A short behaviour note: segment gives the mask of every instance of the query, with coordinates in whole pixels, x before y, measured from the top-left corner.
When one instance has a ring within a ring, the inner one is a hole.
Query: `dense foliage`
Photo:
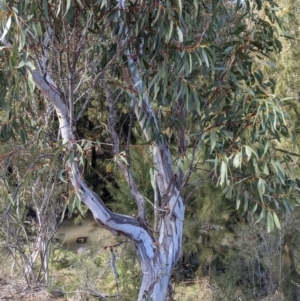
[[[57,223],[60,214],[67,209],[70,214],[76,209],[82,212],[80,198],[84,199],[72,180],[72,173],[79,164],[82,176],[110,208],[123,213],[138,216],[137,220],[150,234],[153,244],[159,244],[166,235],[162,225],[169,222],[167,217],[181,203],[187,206],[187,216],[200,221],[201,227],[206,228],[210,222],[218,224],[217,213],[212,219],[200,213],[212,202],[228,227],[233,219],[242,217],[249,223],[264,221],[268,232],[276,227],[281,230],[280,218],[283,213],[291,213],[300,202],[298,173],[295,165],[298,155],[291,145],[295,138],[290,130],[292,124],[284,104],[293,102],[281,92],[282,99],[275,95],[276,83],[263,68],[282,49],[283,37],[290,37],[287,28],[290,14],[273,1],[136,1],[50,1],[0,1],[2,30],[0,86],[1,181],[5,188],[3,198],[11,202],[11,211],[32,207],[44,214],[55,207]],[[61,125],[61,107],[67,107],[67,125],[71,129],[67,140]],[[61,106],[51,100],[46,91],[54,92],[61,102]],[[49,89],[43,89],[35,77],[37,72]],[[187,236],[194,237],[191,224]],[[211,192],[217,186],[220,192]],[[40,203],[36,200],[38,188]],[[137,209],[132,209],[135,200]]]

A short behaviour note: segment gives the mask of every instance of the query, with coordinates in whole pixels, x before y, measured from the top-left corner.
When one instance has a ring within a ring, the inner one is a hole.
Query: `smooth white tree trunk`
[[[114,213],[108,210],[99,196],[92,191],[85,183],[76,160],[66,162],[66,167],[71,182],[77,195],[87,206],[91,211],[98,224],[118,235],[124,235],[128,237],[135,243],[137,252],[140,259],[143,276],[138,299],[139,301],[146,300],[163,301],[166,297],[172,271],[180,255],[182,239],[182,231],[185,205],[178,186],[176,182],[176,175],[172,174],[171,158],[167,145],[162,144],[153,146],[153,150],[156,173],[157,184],[160,192],[162,201],[161,222],[159,228],[159,236],[157,241],[154,240],[144,225],[134,218],[126,215],[122,215]],[[68,151],[75,151],[73,147],[75,143],[72,138],[72,129],[68,120],[68,110],[59,93],[48,84],[37,70],[31,70],[33,80],[44,96],[48,98],[55,108],[59,121],[62,140]]]

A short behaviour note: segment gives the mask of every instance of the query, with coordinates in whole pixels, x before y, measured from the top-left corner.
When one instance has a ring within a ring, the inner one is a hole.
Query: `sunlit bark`
[[[134,241],[139,256],[141,260],[141,265],[144,276],[139,300],[143,300],[144,292],[149,290],[149,286],[157,281],[158,276],[162,273],[168,275],[167,271],[162,271],[160,264],[164,261],[157,256],[161,252],[154,243],[152,238],[147,231],[139,221],[129,216],[114,213],[108,210],[99,196],[92,191],[86,184],[82,178],[78,164],[76,160],[71,161],[69,160],[66,165],[70,180],[74,188],[77,195],[87,206],[91,211],[98,224],[118,235],[123,235],[127,236]],[[72,151],[73,144],[72,137],[72,130],[68,118],[68,111],[66,106],[59,94],[46,83],[43,78],[37,70],[33,70],[31,73],[35,83],[41,91],[53,104],[58,115],[61,133],[63,141],[68,151]],[[166,276],[161,277],[166,279]]]

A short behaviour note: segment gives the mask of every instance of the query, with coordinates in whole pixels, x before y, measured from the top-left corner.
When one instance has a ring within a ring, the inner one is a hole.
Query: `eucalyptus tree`
[[[281,9],[274,1],[223,1],[219,0],[189,1],[174,0],[158,1],[63,0],[25,1],[0,1],[2,30],[1,37],[2,110],[6,112],[7,121],[1,125],[0,134],[3,140],[21,141],[25,146],[30,144],[27,131],[35,128],[23,126],[19,106],[24,101],[44,116],[45,125],[58,129],[58,137],[48,142],[53,147],[54,159],[64,156],[64,165],[57,175],[60,180],[71,182],[77,205],[79,200],[89,208],[98,224],[118,235],[125,235],[134,242],[143,274],[138,300],[165,300],[171,289],[170,278],[181,251],[185,207],[189,205],[184,196],[191,174],[198,168],[206,169],[209,178],[222,188],[227,198],[235,200],[237,209],[243,204],[244,210],[259,211],[257,221],[266,220],[268,232],[280,225],[276,210],[290,211],[298,200],[298,182],[293,173],[291,153],[282,152],[276,142],[283,136],[288,136],[288,124],[279,99],[274,94],[274,81],[265,78],[260,70],[253,71],[252,65],[256,61],[262,61],[270,52],[282,50],[278,37],[286,32],[279,13]],[[98,195],[92,191],[84,180],[84,161],[87,151],[93,145],[102,142],[78,136],[78,125],[92,101],[100,102],[107,113],[99,112],[99,123],[109,137],[113,161],[126,179],[137,208],[136,218],[110,211]],[[150,157],[149,170],[153,192],[153,200],[149,200],[141,192],[131,164],[130,148],[134,146],[131,133],[133,126],[139,126],[146,141],[138,146]],[[118,134],[119,104],[128,111],[127,137]],[[155,227],[149,225],[150,218],[146,213],[146,202],[152,203]]]

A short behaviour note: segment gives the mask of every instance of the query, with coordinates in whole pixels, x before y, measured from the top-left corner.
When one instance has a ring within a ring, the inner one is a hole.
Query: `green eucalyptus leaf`
[[[240,208],[241,200],[239,199],[237,199],[236,204],[236,210],[238,210]]]
[[[81,9],[84,9],[84,6],[81,0],[76,0],[79,5]]]
[[[63,0],[58,0],[59,2],[57,7],[56,16],[56,18],[59,14],[61,9],[62,1]]]
[[[210,65],[209,64],[208,57],[206,52],[203,47],[202,49],[201,47],[201,52],[203,60],[206,64],[206,65],[208,69]]]
[[[244,147],[247,157],[248,162],[251,158],[252,151],[251,147],[250,147],[247,145],[244,146]]]
[[[32,77],[32,75],[30,71],[28,74],[28,83],[31,93],[33,93],[35,89],[35,83]]]
[[[178,25],[177,27],[177,33],[179,42],[183,43],[181,42],[183,42],[183,34],[180,28],[179,27]]]
[[[274,212],[273,213],[273,219],[276,226],[278,230],[282,230],[281,227],[277,214]]]
[[[220,186],[224,186],[222,185],[227,184],[227,179],[228,167],[226,162],[224,161],[222,161],[220,169],[220,173],[219,182]]]
[[[211,154],[215,148],[216,144],[216,139],[217,139],[216,135],[216,131],[213,131],[210,135],[210,139],[211,147],[210,145],[211,150]]]
[[[266,217],[265,211],[266,212],[265,208],[263,207],[260,214],[258,218],[256,219],[255,224],[260,222],[260,221]]]
[[[266,189],[266,184],[265,180],[264,180],[261,178],[259,178],[257,185],[258,192],[261,200],[263,201],[263,197]]]
[[[4,41],[3,40],[7,34],[11,26],[12,18],[13,17],[9,16],[4,27],[3,32],[0,38],[0,41]]]
[[[45,17],[48,18],[49,17],[48,10],[48,5],[47,0],[43,0],[43,5]]]
[[[66,4],[66,8],[64,16],[66,16],[69,11],[71,4],[71,0],[65,0],[67,1]]]
[[[270,211],[268,211],[267,216],[267,232],[270,233],[274,228],[274,220],[272,215]]]
[[[255,213],[258,207],[258,205],[256,202],[255,204],[252,208],[250,212],[252,215]]]
[[[235,154],[233,162],[233,166],[236,168],[240,168],[241,166],[242,161],[242,157],[240,153],[236,153],[238,154]]]
[[[58,179],[62,182],[66,183],[68,182],[64,179],[63,174],[65,171],[66,170],[60,170],[58,173]]]

